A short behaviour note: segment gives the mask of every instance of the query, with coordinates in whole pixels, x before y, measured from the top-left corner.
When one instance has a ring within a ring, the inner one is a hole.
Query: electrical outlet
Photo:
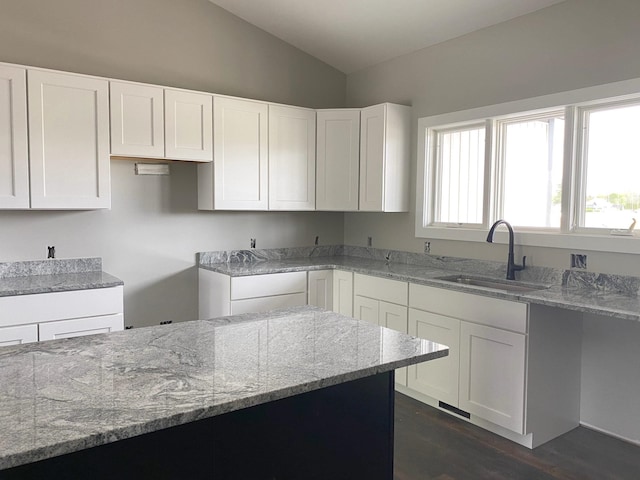
[[[429,254],[431,249],[431,243],[429,241],[425,241],[424,244],[424,252],[425,254]]]
[[[585,254],[571,254],[571,268],[582,269],[586,269],[587,267],[587,255]]]

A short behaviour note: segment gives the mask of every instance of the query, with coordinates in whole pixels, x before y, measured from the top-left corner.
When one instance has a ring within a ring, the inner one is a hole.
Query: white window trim
[[[477,123],[478,119],[517,116],[523,112],[540,113],[556,111],[563,106],[579,104],[582,108],[591,103],[600,103],[604,99],[619,101],[637,98],[640,91],[640,78],[629,80],[521,100],[418,119],[416,210],[415,235],[419,238],[482,242],[486,241],[486,230],[474,228],[453,228],[440,225],[429,226],[429,209],[426,204],[430,192],[433,172],[428,168],[431,162],[427,134],[431,128],[453,128],[466,124]],[[516,243],[520,245],[594,251],[640,254],[640,237],[616,237],[599,234],[597,235],[575,230],[576,211],[562,211],[562,232],[532,232],[519,229],[516,233]],[[567,107],[565,111],[565,119],[567,127],[565,131],[565,144],[567,149],[571,148],[571,153],[576,152],[575,144],[581,140],[575,129],[579,122],[569,121],[579,114],[576,107]],[[570,204],[569,199],[578,187],[575,183],[576,158],[572,158],[570,162],[565,162],[563,190],[563,209]],[[495,239],[500,242],[506,242],[507,237],[505,233]],[[493,199],[493,193],[487,196]],[[494,206],[489,205],[487,211]]]

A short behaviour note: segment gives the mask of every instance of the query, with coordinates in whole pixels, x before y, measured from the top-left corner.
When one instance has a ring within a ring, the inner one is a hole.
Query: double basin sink
[[[459,275],[454,275],[439,277],[435,277],[434,280],[438,280],[465,285],[488,288],[490,289],[509,292],[523,293],[550,288],[546,285],[540,285],[514,281],[510,280],[501,280],[487,277],[466,275],[458,274]]]

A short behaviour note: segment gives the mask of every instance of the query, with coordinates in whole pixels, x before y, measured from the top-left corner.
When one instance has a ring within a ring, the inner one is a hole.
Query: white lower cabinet
[[[206,319],[235,314],[263,312],[276,309],[303,305],[307,305],[307,272],[292,272],[234,277],[200,268],[199,273],[199,318]]]
[[[407,393],[417,392],[417,399],[449,410],[449,405],[467,413],[471,422],[530,448],[537,446],[579,425],[580,362],[567,360],[580,357],[580,313],[444,289],[409,284],[409,334],[447,345],[451,349],[448,357],[409,367]]]
[[[354,296],[353,305],[355,318],[408,334],[407,298],[408,292],[408,284],[404,282],[359,274],[354,274]],[[396,384],[407,386],[407,368],[396,369],[395,378]]]
[[[123,305],[123,286],[73,291],[0,297],[0,346],[79,336],[123,330],[124,326]]]

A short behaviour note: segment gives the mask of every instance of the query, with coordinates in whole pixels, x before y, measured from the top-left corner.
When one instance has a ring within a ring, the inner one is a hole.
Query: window
[[[589,229],[627,229],[636,217],[640,220],[638,213],[640,209],[640,101],[632,104],[603,105],[581,109],[582,133],[582,155],[580,155],[581,185],[577,207],[577,226]]]
[[[483,224],[483,218],[485,137],[485,126],[481,125],[451,130],[437,131],[435,144],[436,150],[436,174],[434,219],[435,223],[454,224]]]
[[[497,189],[500,193],[496,217],[508,219],[514,226],[559,229],[561,225],[561,205],[564,133],[564,116],[563,111],[527,118],[520,117],[498,123],[500,149],[497,160],[500,171]]]
[[[487,229],[498,219],[506,220],[516,227],[518,244],[640,254],[640,224],[636,233],[628,230],[634,219],[640,220],[640,78],[609,84],[418,119],[419,128],[416,236],[423,238],[485,242]]]

